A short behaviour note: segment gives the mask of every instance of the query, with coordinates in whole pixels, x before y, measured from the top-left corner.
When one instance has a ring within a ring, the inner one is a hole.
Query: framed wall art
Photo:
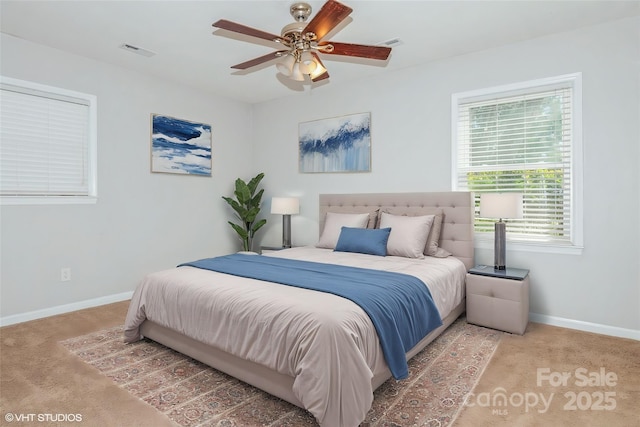
[[[152,114],[151,121],[151,172],[195,175],[204,176],[211,176],[212,162],[212,130],[210,125],[175,118],[164,115]]]
[[[313,121],[299,123],[299,169],[301,173],[364,172],[371,172],[371,138],[370,133],[371,115],[367,112]]]

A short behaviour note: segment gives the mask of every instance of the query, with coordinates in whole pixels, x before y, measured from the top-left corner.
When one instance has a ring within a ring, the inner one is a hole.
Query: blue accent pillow
[[[383,256],[387,256],[387,243],[390,234],[391,228],[375,229],[358,228],[344,227],[343,225],[336,245],[334,251],[351,252]]]

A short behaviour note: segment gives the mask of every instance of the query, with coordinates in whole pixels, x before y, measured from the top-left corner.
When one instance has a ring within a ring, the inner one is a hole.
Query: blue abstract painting
[[[299,171],[305,173],[332,172],[369,172],[371,168],[371,160],[370,113],[361,113],[351,115],[302,123],[299,124]]]
[[[182,120],[167,116],[152,114],[151,168],[152,172],[187,174],[206,176],[211,176],[212,160],[212,133],[210,125]]]

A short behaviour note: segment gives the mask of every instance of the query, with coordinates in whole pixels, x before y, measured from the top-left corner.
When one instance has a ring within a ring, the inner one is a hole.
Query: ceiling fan
[[[285,48],[239,64],[234,65],[230,68],[244,70],[277,58],[282,58],[277,64],[278,71],[296,81],[304,81],[307,74],[314,83],[328,78],[329,74],[318,54],[340,55],[380,60],[386,60],[391,52],[390,47],[343,43],[321,40],[325,36],[349,15],[354,10],[349,7],[334,0],[328,0],[308,23],[305,22],[311,14],[311,6],[303,2],[294,3],[290,7],[290,12],[295,22],[285,26],[282,30],[280,36],[222,19],[214,23],[213,26],[225,30],[266,40],[280,44]]]

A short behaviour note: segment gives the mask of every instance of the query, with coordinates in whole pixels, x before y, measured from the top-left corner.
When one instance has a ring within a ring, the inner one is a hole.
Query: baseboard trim
[[[132,299],[133,291],[129,292],[126,292],[97,298],[53,307],[4,317],[0,317],[0,327],[24,322],[52,316],[80,310]]]
[[[529,313],[529,320],[536,323],[540,323],[572,329],[601,334],[618,337],[632,339],[640,341],[640,331],[636,330],[581,321],[534,313]]]

